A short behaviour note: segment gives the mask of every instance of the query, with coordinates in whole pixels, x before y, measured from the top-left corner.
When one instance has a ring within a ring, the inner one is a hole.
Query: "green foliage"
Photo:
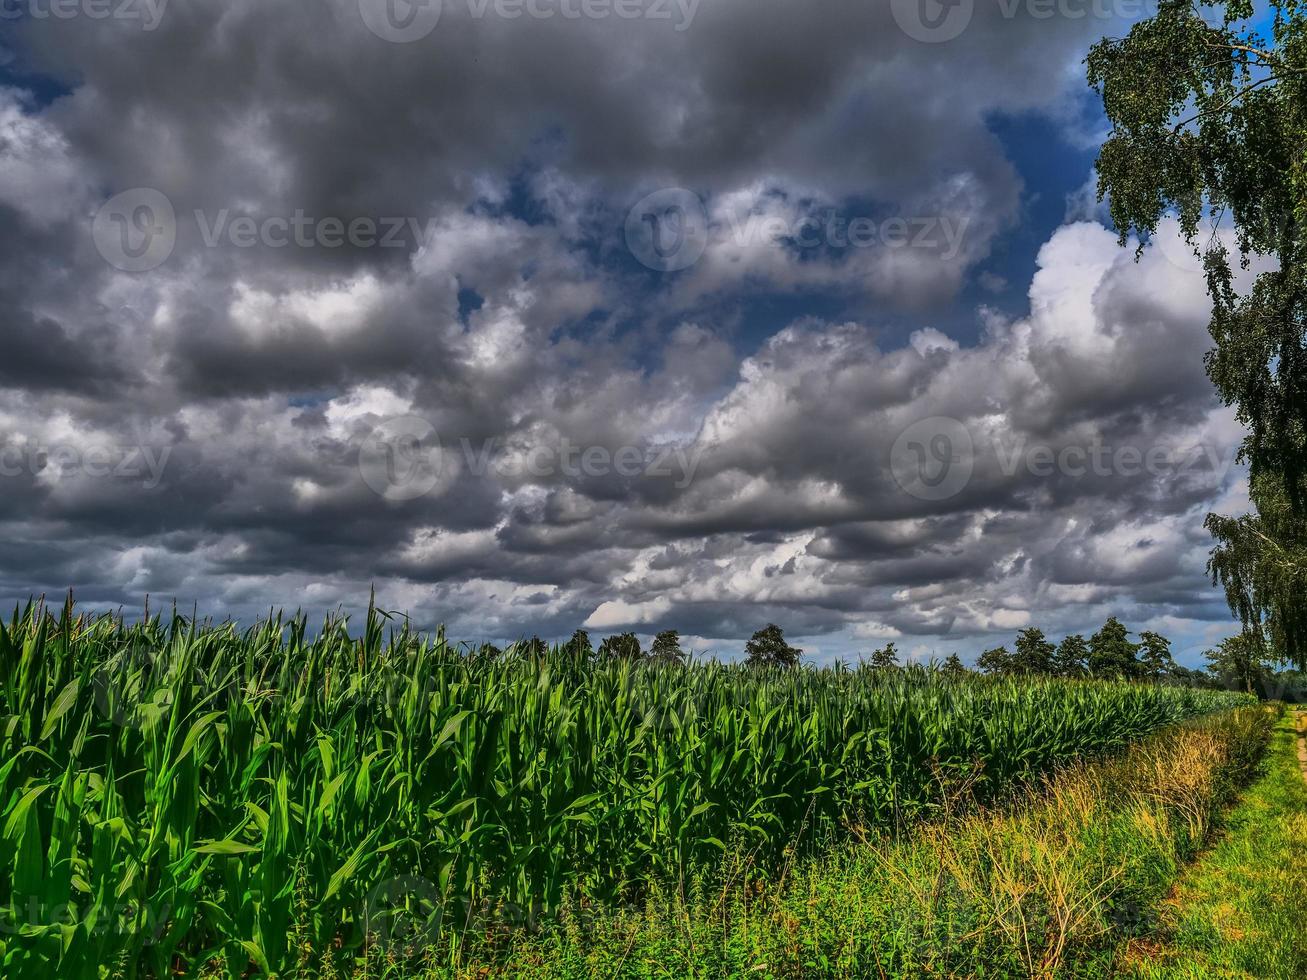
[[[1042,630],[1032,627],[1020,631],[1015,642],[1015,651],[1008,665],[1010,672],[1025,675],[1051,676],[1053,672],[1053,660],[1056,649],[1055,645],[1047,640]]]
[[[1070,634],[1063,639],[1054,655],[1053,666],[1055,676],[1066,678],[1077,678],[1085,676],[1088,668],[1089,646],[1084,637],[1078,634]]]
[[[651,652],[652,659],[658,662],[672,664],[684,664],[686,660],[686,653],[681,649],[679,632],[675,630],[665,630],[656,635]]]
[[[1307,865],[1302,858],[1307,851],[1307,788],[1297,762],[1291,714],[1280,721],[1265,772],[1227,818],[1228,832],[1181,877],[1170,900],[1162,906],[1158,932],[1165,940],[1126,974],[1142,980],[1191,980],[1196,977],[1302,978],[1307,973]]]
[[[926,825],[898,837],[860,840],[789,866],[782,881],[759,879],[745,855],[732,850],[714,876],[690,876],[683,886],[656,891],[642,904],[615,912],[565,914],[565,926],[523,938],[490,968],[492,975],[517,978],[744,978],[943,978],[1102,978],[1123,975],[1126,945],[1146,929],[1179,870],[1208,841],[1235,789],[1254,775],[1274,722],[1266,711],[1252,707],[1177,727],[1109,759],[1064,768],[1048,783],[1015,797],[1013,804]],[[1268,924],[1280,970],[1176,972],[1175,977],[1299,978],[1291,952],[1301,948],[1301,902],[1291,891],[1303,874],[1291,848],[1307,831],[1285,808],[1273,861],[1257,855],[1248,863],[1291,892],[1277,903],[1297,911],[1246,922],[1240,965],[1277,963],[1273,956],[1252,956],[1257,927]],[[1204,911],[1208,928],[1231,915],[1215,895]],[[1273,895],[1263,886],[1259,891],[1269,911]]]
[[[1211,515],[1206,524],[1218,542],[1209,567],[1214,580],[1224,586],[1232,610],[1259,644],[1268,643],[1300,666],[1307,667],[1307,331],[1307,8],[1297,0],[1270,0],[1270,33],[1266,36],[1247,25],[1254,9],[1249,0],[1217,3],[1202,9],[1188,0],[1161,0],[1156,15],[1133,26],[1125,38],[1109,38],[1094,46],[1087,60],[1089,82],[1099,91],[1112,129],[1098,160],[1100,198],[1106,196],[1123,245],[1132,231],[1144,242],[1154,234],[1163,215],[1174,210],[1195,253],[1202,255],[1213,310],[1209,327],[1216,346],[1207,355],[1208,374],[1249,432],[1240,453],[1250,466],[1250,496],[1258,513],[1240,518]],[[1237,291],[1231,257],[1215,230],[1222,219],[1233,229],[1240,263],[1247,268],[1251,256],[1267,257],[1248,287]],[[1208,214],[1214,217],[1210,236],[1200,226]]]
[[[1012,673],[1012,656],[1005,647],[1001,646],[984,651],[978,658],[976,665],[981,672],[994,675],[1004,675]]]
[[[1277,257],[1278,268],[1260,273],[1248,294],[1236,296],[1228,254],[1214,236],[1194,247],[1203,250],[1214,308],[1211,329],[1217,345],[1208,360],[1210,374],[1224,398],[1238,407],[1240,419],[1251,429],[1244,448],[1255,479],[1267,474],[1285,478],[1293,489],[1307,471],[1307,435],[1302,424],[1307,388],[1303,343],[1307,296],[1303,289],[1307,240],[1307,12],[1297,0],[1270,0],[1277,17],[1269,37],[1245,24],[1253,9],[1246,0],[1214,4],[1215,17],[1186,0],[1161,0],[1156,15],[1133,26],[1125,38],[1109,38],[1095,45],[1087,59],[1089,83],[1099,90],[1112,129],[1098,160],[1100,196],[1108,196],[1113,220],[1124,241],[1132,230],[1149,237],[1166,211],[1174,210],[1191,242],[1197,242],[1205,213],[1227,218],[1235,231],[1239,252]]]
[[[1176,666],[1170,651],[1170,641],[1156,632],[1142,631],[1140,635],[1139,653],[1138,657],[1140,676],[1145,679],[1156,680],[1175,675]]]
[[[1140,677],[1140,667],[1137,657],[1138,646],[1128,640],[1128,632],[1116,617],[1112,617],[1089,640],[1088,670],[1094,677],[1127,679]]]
[[[790,646],[786,641],[780,627],[774,624],[770,624],[755,633],[746,645],[746,662],[751,666],[792,668],[798,665],[802,653],[801,649]]]
[[[585,630],[577,629],[563,648],[564,652],[569,656],[584,660],[590,659],[595,653],[592,646],[589,634]]]
[[[867,661],[868,668],[876,669],[891,669],[899,666],[895,644],[891,641],[884,647],[873,651]]]
[[[1204,655],[1208,662],[1208,670],[1223,686],[1252,693],[1272,675],[1271,659],[1254,636],[1242,633],[1221,642],[1215,649],[1207,651]]]
[[[633,633],[628,632],[608,637],[601,643],[598,653],[600,658],[611,660],[640,660],[643,654],[638,637]]]
[[[530,639],[513,644],[513,650],[516,655],[533,658],[540,658],[546,655],[549,648],[539,636],[534,636]]]
[[[1275,477],[1262,476],[1252,484],[1252,495],[1259,513],[1236,518],[1209,514],[1205,525],[1218,542],[1207,567],[1215,582],[1224,586],[1228,603],[1255,645],[1277,649],[1289,661],[1307,668],[1307,544],[1307,517],[1295,512]]]
[[[951,653],[945,660],[940,668],[943,673],[953,676],[960,676],[968,673],[967,669],[959,657],[956,653]]]
[[[511,925],[551,915],[569,899],[613,903],[719,862],[728,841],[739,843],[761,868],[778,868],[795,840],[828,840],[846,826],[888,827],[935,811],[947,786],[964,781],[984,800],[1073,756],[1112,749],[1177,720],[1239,703],[1240,695],[1153,686],[950,679],[932,670],[756,670],[716,663],[677,668],[618,657],[587,663],[569,655],[476,657],[372,609],[357,637],[337,618],[312,637],[302,617],[273,619],[247,630],[158,617],[136,625],[27,607],[0,629],[0,867],[0,958],[6,976],[99,977],[102,965],[117,964],[132,975],[299,973],[304,953],[349,964],[369,956],[379,938],[412,934],[423,950],[438,947],[448,932]]]

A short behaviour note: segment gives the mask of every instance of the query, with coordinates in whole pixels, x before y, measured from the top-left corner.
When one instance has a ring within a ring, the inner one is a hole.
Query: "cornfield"
[[[335,618],[312,636],[303,617],[273,617],[249,630],[172,615],[129,624],[115,617],[78,615],[69,602],[59,614],[31,604],[0,626],[0,789],[4,803],[0,850],[0,951],[5,976],[64,976],[293,973],[306,955],[357,963],[381,942],[394,955],[428,955],[463,929],[547,915],[569,901],[626,901],[653,880],[675,881],[741,847],[766,866],[797,844],[855,828],[889,828],[929,813],[957,785],[984,799],[1072,757],[1114,749],[1178,720],[1243,704],[1242,694],[1123,684],[950,679],[930,670],[753,670],[715,663],[687,667],[577,660],[558,652],[479,657],[372,610],[359,636]]]

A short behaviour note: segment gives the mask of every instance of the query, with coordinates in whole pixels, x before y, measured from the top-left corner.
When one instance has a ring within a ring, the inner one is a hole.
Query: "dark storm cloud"
[[[1086,42],[1105,28],[1091,18],[1009,19],[983,3],[961,38],[936,46],[907,38],[885,4],[706,0],[683,32],[663,23],[477,18],[448,0],[436,30],[416,44],[389,44],[366,30],[356,1],[324,4],[173,2],[155,27],[85,18],[17,22],[19,65],[57,75],[68,92],[50,103],[0,88],[0,530],[0,599],[75,585],[89,603],[133,606],[147,592],[198,599],[213,614],[252,615],[274,601],[319,610],[354,604],[373,581],[387,603],[473,640],[676,627],[703,647],[730,653],[759,625],[776,620],[826,657],[898,636],[966,645],[1031,622],[1076,630],[1112,608],[1199,622],[1220,609],[1203,577],[1202,513],[1239,496],[1238,475],[1223,462],[1239,435],[1202,375],[1206,305],[1196,273],[1152,251],[1138,267],[1098,225],[1067,225],[1044,246],[1024,319],[979,310],[983,339],[965,348],[932,328],[926,312],[907,346],[878,344],[877,312],[947,305],[1018,216],[1024,187],[986,122],[995,113],[1062,110]],[[700,261],[675,278],[653,275],[624,250],[626,209],[648,192],[673,185],[701,194],[711,238]],[[905,429],[936,416],[956,420],[975,442],[974,473],[956,492],[937,500],[906,493],[889,464]],[[175,213],[175,240],[156,268],[126,273],[90,231],[106,198],[139,186],[162,191]],[[927,248],[797,248],[790,233],[830,211],[929,219],[958,233]],[[741,351],[749,303],[756,293],[844,296],[870,315],[850,323],[807,317]],[[1111,449],[1211,449],[1210,466],[1037,472],[1032,452],[1058,455],[1100,443]],[[395,419],[430,425],[441,465],[410,495],[405,446],[376,440]],[[323,223],[400,221],[397,249],[360,239],[324,246]],[[283,246],[284,226],[302,217],[313,230],[307,245]],[[765,220],[782,229],[779,244],[754,228]],[[257,230],[247,244],[235,230],[244,218]]]
[[[50,318],[37,319],[28,311],[19,308],[0,291],[0,330],[4,338],[4,356],[0,363],[0,388],[77,392],[87,394],[106,392],[127,379],[128,372],[117,364],[118,355],[110,331],[104,328],[86,331],[79,337],[72,336],[62,324]]]

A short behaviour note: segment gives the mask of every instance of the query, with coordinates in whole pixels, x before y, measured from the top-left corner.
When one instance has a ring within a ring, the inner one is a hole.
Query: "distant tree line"
[[[1207,670],[1192,670],[1174,662],[1169,639],[1156,632],[1141,631],[1137,642],[1131,641],[1129,630],[1114,616],[1088,638],[1074,633],[1054,644],[1041,629],[1032,627],[1019,631],[1010,651],[1006,645],[987,649],[978,657],[974,670],[987,675],[1150,681],[1243,690],[1269,698],[1307,699],[1307,675],[1295,671],[1277,672],[1263,645],[1243,634],[1229,638],[1205,653]],[[595,648],[587,631],[578,629],[561,648],[563,653],[586,660],[607,661],[619,660],[684,665],[690,660],[677,630],[659,631],[647,652],[635,633],[627,632],[607,637]],[[804,651],[787,643],[781,626],[770,624],[755,632],[745,647],[747,666],[765,668],[798,668]],[[893,641],[867,655],[863,660],[870,669],[889,670],[900,667],[899,653]],[[943,673],[956,676],[971,673],[955,652],[932,666]],[[543,656],[549,648],[538,636],[514,646],[518,655]],[[500,648],[486,644],[474,655],[496,657],[504,654]]]
[[[688,660],[688,654],[682,649],[679,631],[667,630],[657,633],[650,651],[644,651],[636,634],[628,632],[607,637],[595,648],[587,631],[578,629],[560,649],[563,654],[587,660],[611,660],[648,661],[684,665]],[[514,645],[513,649],[518,655],[539,657],[546,654],[550,647],[537,636]],[[491,644],[483,644],[474,655],[496,658],[504,654],[504,650]]]
[[[994,675],[1147,680],[1155,681],[1170,678],[1193,680],[1188,669],[1176,664],[1171,653],[1169,640],[1156,632],[1141,631],[1138,643],[1131,641],[1129,631],[1115,616],[1087,640],[1080,634],[1069,635],[1056,644],[1047,639],[1043,631],[1033,627],[1019,632],[1010,652],[1005,645],[989,649],[979,656],[976,666],[981,672]]]
[[[1265,697],[1294,700],[1307,690],[1307,676],[1298,671],[1276,671],[1276,660],[1266,652],[1266,647],[1244,633],[1227,639],[1205,653],[1206,670],[1193,670],[1176,663],[1172,657],[1170,640],[1155,632],[1142,631],[1137,642],[1131,641],[1128,629],[1114,616],[1087,640],[1080,634],[1069,635],[1056,645],[1047,639],[1041,629],[1031,628],[1020,631],[1010,652],[1005,645],[984,651],[975,662],[979,672],[993,675],[1140,680],[1242,690]],[[955,653],[940,668],[954,673],[963,668]]]

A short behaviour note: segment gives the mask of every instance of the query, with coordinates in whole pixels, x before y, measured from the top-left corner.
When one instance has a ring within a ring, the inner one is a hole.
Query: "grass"
[[[1210,978],[1255,978],[1259,980],[1299,980],[1307,975],[1307,785],[1299,766],[1291,713],[1286,715],[1277,727],[1265,771],[1230,814],[1221,840],[1182,876],[1174,892],[1165,902],[1159,925],[1161,943],[1136,943],[1128,952],[1126,972],[1140,980],[1196,980]],[[1298,716],[1307,724],[1307,713]]]
[[[600,977],[650,978],[695,977],[1098,977],[1110,975],[1126,938],[1150,933],[1155,910],[1181,869],[1210,840],[1221,814],[1253,773],[1271,736],[1274,717],[1262,708],[1247,708],[1176,727],[1114,758],[1073,764],[1011,806],[955,814],[897,839],[871,836],[818,857],[794,861],[778,884],[753,878],[747,855],[737,854],[715,878],[698,877],[681,888],[654,895],[641,907],[612,912],[573,908],[558,927],[482,956],[475,949],[430,971],[429,976]]]

